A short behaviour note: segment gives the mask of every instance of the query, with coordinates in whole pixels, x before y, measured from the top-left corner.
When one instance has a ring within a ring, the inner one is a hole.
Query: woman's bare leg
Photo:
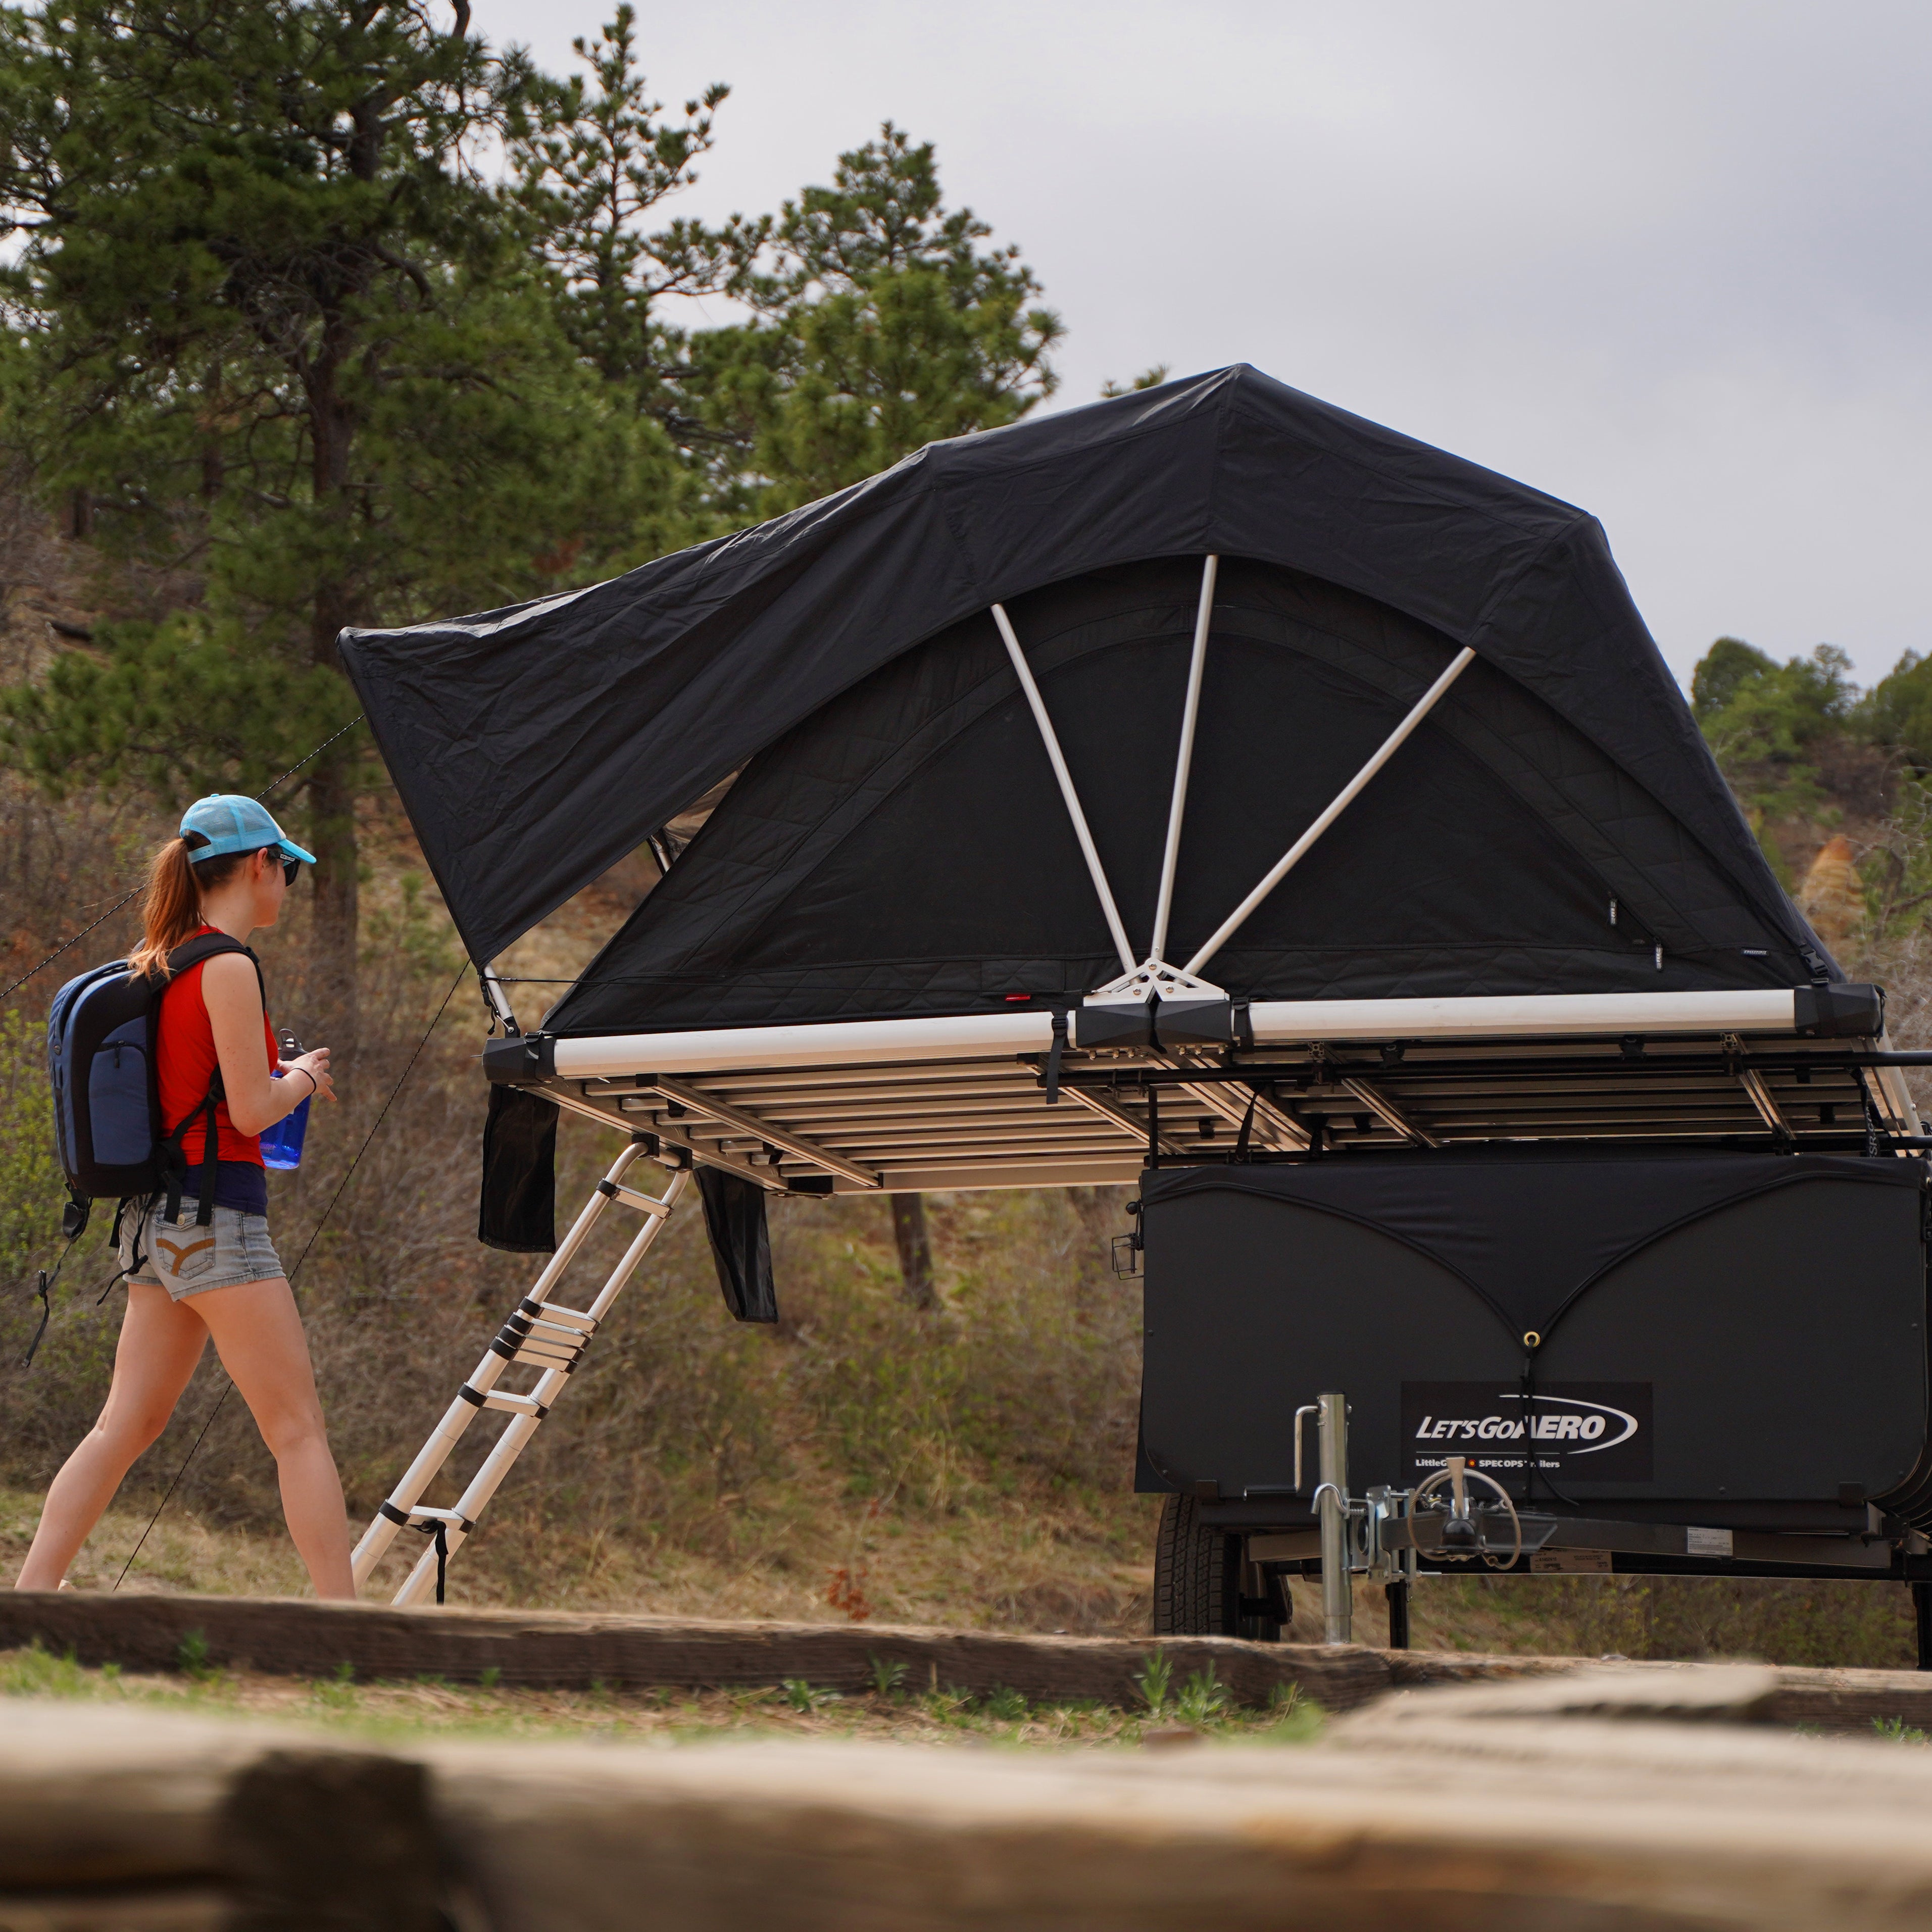
[[[277,1460],[282,1501],[290,1534],[320,1598],[353,1598],[350,1546],[343,1492],[328,1440],[304,1334],[288,1282],[276,1278],[195,1294],[184,1304],[205,1322],[224,1366],[248,1403],[266,1444]]]
[[[159,1437],[194,1370],[207,1341],[208,1329],[186,1306],[176,1304],[158,1283],[130,1282],[110,1388],[98,1420],[64,1463],[50,1488],[38,1528],[16,1588],[55,1590],[135,1460]]]

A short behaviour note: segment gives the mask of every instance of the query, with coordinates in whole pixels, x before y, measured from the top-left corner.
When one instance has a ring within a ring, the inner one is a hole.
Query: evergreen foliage
[[[530,130],[556,101],[520,57],[436,28],[423,8],[369,0],[85,0],[0,19],[0,200],[24,246],[6,281],[8,425],[80,535],[140,572],[163,609],[157,620],[116,625],[7,705],[14,751],[48,779],[65,784],[139,776],[166,789],[256,784],[289,764],[355,713],[334,650],[340,626],[501,602],[619,568],[682,538],[688,480],[656,426],[611,408],[609,388],[575,356],[528,241],[528,212],[478,171],[483,144]],[[352,1013],[358,874],[354,802],[380,775],[352,739],[303,773],[316,877],[319,972],[340,1034]]]
[[[621,4],[602,35],[572,42],[590,75],[573,76],[544,124],[515,142],[512,154],[542,254],[556,278],[560,321],[574,349],[636,408],[653,415],[683,442],[716,441],[681,385],[689,382],[686,335],[658,312],[667,298],[716,293],[735,286],[770,233],[770,221],[734,216],[716,230],[685,218],[652,232],[645,226],[662,202],[698,179],[692,164],[712,146],[713,114],[730,90],[718,82],[684,104],[681,122],[664,121],[637,63],[634,9]]]
[[[1932,658],[1910,650],[1902,656],[1894,669],[1867,695],[1861,710],[1861,722],[1875,741],[1898,749],[1915,772],[1922,776],[1932,772]]]
[[[137,784],[172,803],[208,789],[259,790],[356,716],[334,650],[340,628],[490,608],[607,577],[657,554],[860,480],[928,441],[1013,421],[1055,386],[1048,352],[1061,331],[1018,250],[942,196],[933,149],[890,126],[773,218],[666,220],[664,204],[693,181],[728,89],[715,84],[668,116],[647,88],[629,4],[576,50],[587,73],[562,82],[472,34],[460,0],[452,32],[419,0],[62,0],[0,13],[0,227],[16,244],[0,274],[0,439],[100,566],[101,621],[40,679],[0,694],[0,753],[50,790]],[[358,802],[384,782],[365,735],[350,733],[272,801],[319,859],[310,979],[339,1047],[352,1039],[358,897]],[[694,332],[678,325],[675,300],[700,293],[735,299],[743,320]]]
[[[1820,645],[1809,657],[1795,657],[1783,665],[1741,640],[1726,637],[1718,640],[1693,671],[1691,694],[1694,713],[1726,774],[1754,805],[1774,816],[1810,809],[1820,796],[1810,753],[1821,738],[1852,727],[1858,698],[1848,655],[1834,645]]]
[[[812,187],[781,209],[760,254],[733,282],[756,319],[741,328],[708,332],[692,341],[693,376],[709,418],[745,452],[736,482],[745,508],[765,516],[808,502],[881,470],[928,442],[1012,422],[1058,386],[1048,353],[1064,332],[1058,315],[1037,303],[1040,286],[1016,245],[982,249],[992,230],[969,209],[945,207],[932,143],[917,144],[889,122],[877,140],[840,157],[831,187]]]

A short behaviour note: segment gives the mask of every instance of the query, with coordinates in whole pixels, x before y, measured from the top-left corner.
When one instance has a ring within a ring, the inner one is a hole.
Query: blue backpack
[[[72,1241],[86,1227],[92,1200],[167,1194],[170,1218],[178,1217],[187,1172],[182,1146],[186,1130],[200,1116],[206,1128],[197,1220],[202,1226],[212,1222],[218,1156],[214,1108],[224,1096],[218,1066],[205,1099],[171,1129],[161,1117],[157,1052],[162,994],[176,976],[209,958],[226,952],[242,952],[260,966],[251,950],[225,933],[208,933],[193,938],[169,954],[165,976],[129,972],[126,961],[114,961],[77,976],[59,989],[49,1012],[47,1044],[58,1150],[71,1198],[63,1214],[62,1232]]]

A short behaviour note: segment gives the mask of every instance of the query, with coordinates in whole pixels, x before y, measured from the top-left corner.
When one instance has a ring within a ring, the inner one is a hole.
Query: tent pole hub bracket
[[[1222,1000],[1229,998],[1224,988],[1165,962],[1156,955],[1150,955],[1140,965],[1108,982],[1085,996],[1083,1004],[1089,1006],[1126,1006],[1145,1003],[1155,998],[1166,1000]]]

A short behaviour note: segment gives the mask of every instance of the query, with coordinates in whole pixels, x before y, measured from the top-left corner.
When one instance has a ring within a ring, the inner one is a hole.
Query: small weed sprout
[[[356,1702],[353,1665],[346,1660],[338,1664],[328,1679],[317,1682],[312,1690],[314,1701],[327,1708],[346,1710],[352,1707]]]
[[[1157,1719],[1164,1714],[1167,1707],[1172,1676],[1172,1663],[1165,1652],[1158,1651],[1143,1658],[1142,1669],[1134,1674],[1133,1681],[1144,1701],[1150,1716]]]
[[[903,1660],[888,1660],[873,1653],[869,1658],[871,1678],[874,1691],[881,1696],[896,1696],[903,1690],[909,1666]]]
[[[801,1713],[811,1713],[832,1700],[836,1694],[815,1687],[803,1678],[788,1678],[783,1681],[782,1688],[788,1702],[794,1711]]]
[[[1028,1702],[1023,1693],[1010,1687],[998,1686],[984,1700],[983,1708],[986,1714],[1001,1722],[1018,1722],[1024,1720],[1029,1714]]]
[[[1176,1714],[1185,1723],[1199,1726],[1210,1723],[1224,1712],[1228,1702],[1227,1689],[1220,1684],[1212,1664],[1189,1678],[1175,1701]]]
[[[1902,1717],[1894,1716],[1887,1718],[1874,1720],[1873,1727],[1876,1735],[1886,1741],[1913,1745],[1924,1745],[1932,1741],[1925,1729],[1906,1724]]]
[[[204,1681],[214,1673],[209,1662],[210,1648],[204,1632],[193,1629],[186,1633],[176,1649],[176,1665],[183,1673],[197,1682]]]
[[[485,1668],[480,1674],[479,1681],[480,1688],[487,1691],[496,1690],[501,1682],[502,1672],[500,1666],[492,1665]]]
[[[1324,1720],[1321,1706],[1304,1696],[1298,1683],[1277,1684],[1270,1688],[1267,1706],[1272,1721],[1268,1734],[1276,1743],[1300,1743],[1311,1741],[1320,1735]]]

